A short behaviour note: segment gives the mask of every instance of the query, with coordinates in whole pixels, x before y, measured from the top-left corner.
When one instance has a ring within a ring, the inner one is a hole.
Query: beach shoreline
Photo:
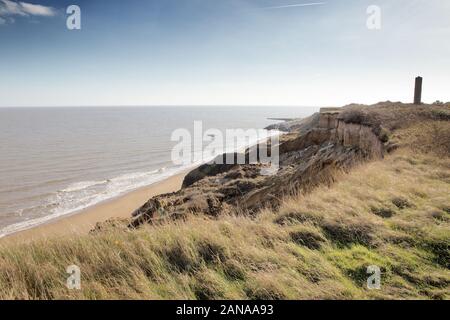
[[[190,169],[177,174],[155,183],[135,190],[115,198],[113,198],[80,211],[69,215],[59,217],[55,219],[39,225],[7,235],[0,239],[0,244],[17,243],[25,243],[33,241],[65,236],[87,234],[99,223],[104,222],[110,219],[124,219],[132,217],[132,213],[143,205],[150,199],[155,196],[168,193],[175,192],[181,189],[182,184],[184,177],[193,169]]]
[[[32,241],[66,236],[87,234],[96,227],[97,224],[112,219],[126,219],[132,217],[132,213],[142,206],[153,197],[163,194],[176,192],[180,190],[184,179],[187,174],[200,165],[197,163],[184,170],[157,182],[134,190],[98,203],[78,211],[57,217],[39,224],[31,226],[25,229],[15,231],[0,237],[0,244],[9,243],[28,243]],[[262,140],[267,139],[270,135],[257,141],[252,145],[258,145]],[[282,135],[284,132],[277,131],[276,135]],[[240,150],[235,150],[232,152],[237,152]],[[242,150],[249,147],[245,146]],[[209,162],[205,161],[201,164]]]

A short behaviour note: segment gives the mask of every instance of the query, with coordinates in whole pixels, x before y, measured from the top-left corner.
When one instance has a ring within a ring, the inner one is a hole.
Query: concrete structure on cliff
[[[310,139],[318,144],[328,141],[339,144],[345,147],[357,147],[372,158],[383,158],[384,154],[384,149],[383,144],[373,131],[373,128],[367,125],[356,123],[345,122],[341,115],[344,110],[341,108],[322,108],[320,111],[320,116],[317,128],[313,128],[308,134]]]

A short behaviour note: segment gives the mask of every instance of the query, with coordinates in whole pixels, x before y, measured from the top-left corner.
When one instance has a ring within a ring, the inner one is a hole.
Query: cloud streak
[[[42,5],[32,4],[23,2],[19,2],[25,12],[31,15],[38,16],[55,16],[56,14],[56,10],[51,7],[44,6]]]
[[[317,6],[324,5],[327,3],[325,2],[315,2],[311,3],[304,3],[294,4],[288,5],[276,6],[264,7],[260,9],[262,10],[268,10],[281,9],[298,7],[302,7]]]
[[[19,2],[8,0],[0,0],[0,24],[5,24],[7,20],[5,17],[17,16],[26,17],[34,17],[38,16],[49,17],[54,16],[58,13],[53,7],[46,6],[24,2]],[[14,20],[9,19],[13,22]]]

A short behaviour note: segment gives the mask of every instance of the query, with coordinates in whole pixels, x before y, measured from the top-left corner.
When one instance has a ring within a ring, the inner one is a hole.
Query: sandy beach
[[[43,239],[68,235],[81,234],[86,234],[95,227],[98,222],[103,222],[112,218],[127,218],[131,217],[132,212],[141,206],[152,197],[158,195],[178,191],[181,187],[184,177],[190,171],[186,171],[162,181],[149,186],[138,189],[122,196],[99,204],[74,214],[59,218],[33,228],[12,234],[0,239],[1,244],[26,242]]]

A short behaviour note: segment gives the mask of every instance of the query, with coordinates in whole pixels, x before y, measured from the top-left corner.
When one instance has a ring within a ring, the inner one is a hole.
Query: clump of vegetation
[[[314,227],[303,225],[290,232],[290,236],[293,242],[306,247],[310,249],[315,250],[319,249],[326,240],[322,233]]]
[[[397,197],[393,199],[392,202],[398,209],[403,209],[412,207],[412,204],[406,199],[402,197]]]
[[[440,109],[442,110],[433,110],[432,113],[433,118],[437,120],[446,121],[450,121],[450,111],[448,110]]]
[[[317,222],[322,220],[322,214],[318,214],[313,212],[303,211],[290,211],[286,213],[282,212],[275,218],[274,222],[281,225],[289,225],[302,223],[307,222]],[[283,208],[283,210],[287,210],[285,209]]]
[[[339,246],[346,246],[354,244],[360,244],[364,245],[369,246],[373,245],[374,241],[374,225],[361,219],[356,218],[346,218],[324,222],[323,229],[326,236]]]
[[[355,109],[351,108],[342,112],[339,117],[346,123],[349,123],[363,125],[371,127],[374,133],[379,137],[382,142],[388,142],[388,131],[382,127],[380,119],[379,119],[372,113],[360,108]]]
[[[370,124],[367,113],[360,109],[355,109],[353,110],[347,110],[342,113],[341,112],[340,118],[343,119],[345,123],[364,124]]]
[[[383,218],[390,218],[394,216],[395,215],[395,211],[390,208],[386,207],[371,207],[371,212],[374,214]]]

